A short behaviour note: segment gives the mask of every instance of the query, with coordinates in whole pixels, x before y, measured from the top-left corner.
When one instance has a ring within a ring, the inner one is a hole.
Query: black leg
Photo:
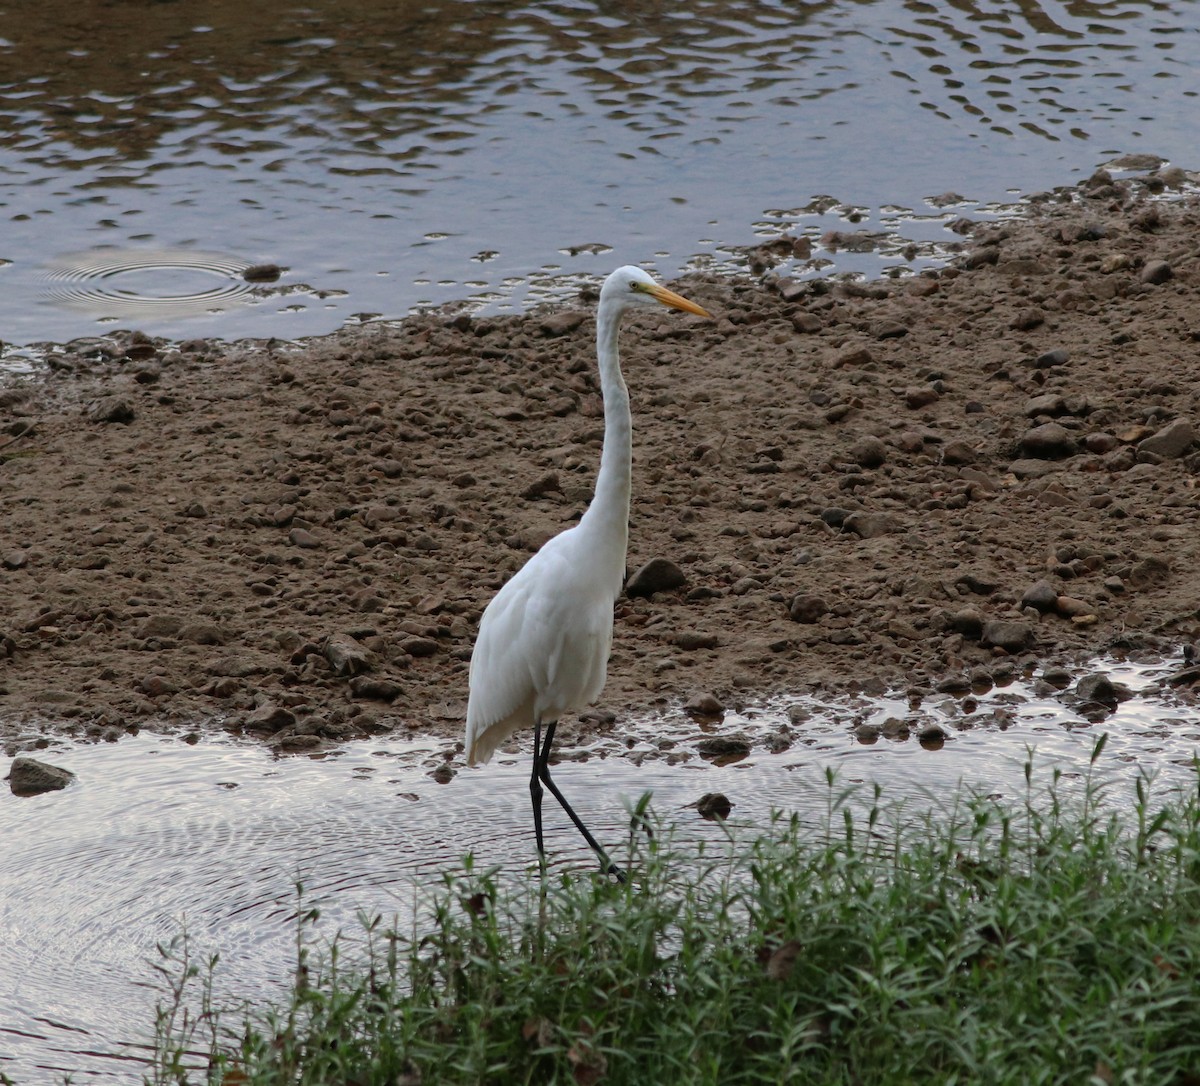
[[[539,856],[539,862],[544,871],[545,863],[545,858],[541,807],[543,794],[543,790],[539,778],[539,768],[541,756],[540,748],[541,744],[541,721],[539,717],[535,722],[535,736],[533,766],[530,782],[530,788],[537,848]],[[547,753],[549,745],[547,742]]]
[[[550,776],[549,758],[557,721],[547,723],[545,739],[539,750],[540,720],[535,725],[535,748],[534,777],[531,783],[531,793],[536,781],[540,780],[557,800],[590,846],[599,857],[604,873],[615,875],[619,881],[625,882],[624,873],[613,863],[568,802]],[[540,802],[541,790],[539,786],[535,806],[535,829],[541,850]]]

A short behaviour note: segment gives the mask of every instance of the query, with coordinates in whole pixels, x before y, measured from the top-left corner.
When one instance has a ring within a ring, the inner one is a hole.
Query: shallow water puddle
[[[192,745],[171,737],[145,735],[115,744],[55,747],[40,756],[74,771],[79,779],[66,791],[25,799],[0,795],[6,861],[0,868],[0,1069],[17,1081],[138,1081],[154,1023],[154,948],[186,927],[199,957],[220,951],[219,990],[240,997],[271,994],[286,984],[294,950],[297,881],[323,914],[318,933],[354,928],[361,912],[408,915],[415,899],[470,850],[482,864],[505,864],[519,877],[530,871],[534,853],[528,804],[526,752],[502,757],[484,769],[459,771],[438,784],[451,744],[432,739],[364,741],[323,757],[275,758],[260,746],[215,737]],[[1096,739],[1106,731],[1110,739],[1098,766],[1114,805],[1131,802],[1136,773],[1158,774],[1154,796],[1196,785],[1192,764],[1200,739],[1200,717],[1165,681],[1178,667],[1102,661],[1098,667],[1135,694],[1101,721],[1090,724],[1071,706],[1072,696],[1021,681],[964,699],[935,696],[913,711],[902,699],[794,700],[726,716],[720,724],[699,725],[681,714],[623,724],[587,750],[565,749],[555,777],[597,834],[619,857],[629,830],[625,804],[652,790],[654,811],[683,838],[721,839],[724,831],[689,807],[705,792],[723,792],[732,801],[734,822],[754,825],[779,808],[821,825],[827,809],[826,768],[836,769],[839,782],[879,782],[887,805],[922,812],[949,800],[957,786],[1020,801],[1027,747],[1035,747],[1035,784],[1059,767],[1068,786],[1082,777]],[[556,868],[591,872],[594,862],[564,817],[548,805],[548,843]],[[697,753],[701,738],[736,734],[749,740],[749,753],[723,765]],[[906,720],[913,731],[906,741],[866,738],[889,718]],[[940,723],[947,737],[937,749],[916,739],[919,726]]]

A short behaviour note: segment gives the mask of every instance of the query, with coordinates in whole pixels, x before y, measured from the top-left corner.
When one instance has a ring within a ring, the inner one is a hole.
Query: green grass
[[[399,933],[375,919],[330,944],[307,945],[305,913],[297,930],[296,984],[287,1006],[219,1011],[208,1002],[185,1014],[189,985],[209,994],[215,960],[199,966],[186,960],[186,942],[165,949],[162,970],[170,986],[160,1012],[155,1084],[217,1083],[424,1086],[435,1084],[935,1084],[1134,1083],[1200,1085],[1200,801],[1195,793],[1152,811],[1144,780],[1127,815],[1112,814],[1090,776],[1075,800],[1057,775],[1012,807],[965,796],[948,817],[886,816],[879,797],[856,809],[831,776],[824,832],[783,817],[752,840],[733,833],[720,849],[640,838],[631,847],[627,885],[579,871],[525,880],[465,863],[431,895],[424,920]]]

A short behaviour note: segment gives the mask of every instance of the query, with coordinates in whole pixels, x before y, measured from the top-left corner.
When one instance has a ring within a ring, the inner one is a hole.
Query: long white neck
[[[628,391],[620,369],[618,346],[619,312],[602,301],[597,315],[597,349],[605,422],[603,447],[593,500],[580,522],[579,528],[594,537],[596,561],[610,566],[602,572],[612,580],[614,599],[623,581],[628,540],[632,458],[632,423]]]

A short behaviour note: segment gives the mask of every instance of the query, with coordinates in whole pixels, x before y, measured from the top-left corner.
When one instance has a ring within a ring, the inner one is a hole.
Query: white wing
[[[471,661],[466,733],[467,762],[487,761],[496,747],[516,730],[532,726],[538,716],[547,721],[592,703],[599,695],[604,685],[612,635],[614,590],[597,563],[577,554],[583,541],[570,530],[549,541],[499,592],[484,613]]]

